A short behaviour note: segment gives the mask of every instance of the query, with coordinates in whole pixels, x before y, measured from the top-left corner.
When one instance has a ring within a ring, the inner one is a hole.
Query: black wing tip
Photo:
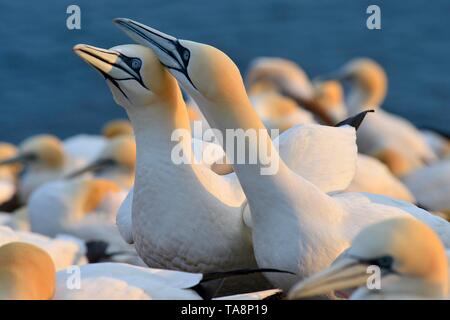
[[[359,113],[354,116],[348,118],[342,121],[335,125],[335,127],[340,127],[345,125],[349,125],[355,128],[355,130],[359,130],[358,129],[368,113],[373,113],[376,111],[373,109],[369,109]]]
[[[199,284],[198,284],[190,289],[194,290],[201,297],[205,300],[209,300],[216,297],[218,292],[220,291],[226,279],[226,278],[245,275],[260,273],[270,272],[275,273],[284,273],[288,274],[295,275],[295,273],[288,271],[271,268],[256,268],[254,269],[241,269],[222,272],[217,272],[205,273],[202,279]]]

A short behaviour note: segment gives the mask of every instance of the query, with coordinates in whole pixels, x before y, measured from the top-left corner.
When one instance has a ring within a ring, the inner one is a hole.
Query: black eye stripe
[[[389,255],[373,258],[367,259],[369,258],[364,258],[353,255],[348,254],[348,256],[362,263],[369,265],[376,265],[383,269],[392,270],[392,268],[394,261],[393,257],[389,256]]]

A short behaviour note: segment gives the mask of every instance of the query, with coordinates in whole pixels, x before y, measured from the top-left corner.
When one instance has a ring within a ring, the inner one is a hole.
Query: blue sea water
[[[129,17],[181,38],[212,44],[230,55],[244,72],[251,58],[259,56],[280,56],[295,60],[313,77],[334,70],[353,57],[366,56],[374,58],[386,68],[389,78],[389,93],[384,107],[411,120],[418,125],[433,128],[450,133],[450,18],[450,0],[422,0],[401,1],[261,0],[255,1],[233,0],[222,1],[178,0],[107,0],[9,1],[3,0],[0,5],[0,140],[18,142],[35,133],[53,133],[63,138],[81,132],[98,133],[103,123],[110,119],[126,116],[123,110],[115,104],[103,80],[72,52],[73,44],[88,43],[106,48],[131,41],[110,23],[114,17]],[[366,7],[372,3],[381,6],[382,30],[368,30],[366,26]],[[67,30],[66,25],[66,7],[75,3],[81,7],[81,30]]]

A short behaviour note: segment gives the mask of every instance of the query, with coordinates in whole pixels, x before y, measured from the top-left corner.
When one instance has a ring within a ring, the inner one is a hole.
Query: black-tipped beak
[[[187,70],[190,58],[190,51],[182,45],[178,39],[170,35],[164,33],[145,25],[127,18],[117,18],[112,21],[116,25],[126,34],[135,41],[140,44],[151,48],[155,53],[160,61],[166,68],[182,73],[195,88],[195,86],[190,78]]]
[[[129,66],[126,61],[130,59],[119,52],[96,47],[84,44],[78,44],[73,47],[74,52],[87,63],[97,70],[103,75],[105,79],[110,81],[128,100],[128,97],[119,85],[119,81],[131,80],[135,80],[141,84],[144,88],[148,89],[143,82],[140,74]]]
[[[109,167],[113,167],[116,163],[114,160],[110,159],[100,159],[90,164],[85,167],[70,174],[65,177],[68,179],[70,179],[78,177],[86,173],[91,172],[95,174]]]
[[[0,161],[0,166],[5,165],[18,164],[23,164],[25,165],[37,159],[37,156],[31,153],[24,153],[17,156],[7,159]]]
[[[368,110],[361,112],[354,116],[346,119],[342,121],[335,125],[335,127],[339,127],[347,125],[351,126],[355,128],[357,131],[368,112],[375,112],[375,110],[371,109],[373,110]]]

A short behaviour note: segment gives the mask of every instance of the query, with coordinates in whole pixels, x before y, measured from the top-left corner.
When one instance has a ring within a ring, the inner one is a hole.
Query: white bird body
[[[450,153],[450,143],[449,139],[435,132],[430,130],[423,129],[419,131],[429,146],[439,158],[443,158],[447,157]]]
[[[121,263],[98,263],[96,264],[87,264],[80,267],[80,272],[81,280],[79,288],[67,288],[73,273],[72,269],[62,270],[56,273],[56,287],[54,300],[174,300],[199,300],[203,299],[192,288],[200,283],[204,276],[199,273],[191,273],[169,270],[139,267]],[[216,298],[218,300],[261,300],[280,291],[276,289]]]
[[[349,192],[365,192],[375,194],[385,195],[395,199],[403,200],[408,202],[415,203],[415,199],[411,192],[399,179],[394,176],[385,165],[375,158],[362,154],[358,154],[357,167],[355,176],[346,191]]]
[[[130,248],[122,239],[115,224],[116,214],[119,207],[126,195],[125,191],[120,190],[115,184],[102,180],[79,179],[81,180],[66,180],[50,182],[38,188],[31,196],[28,207],[28,214],[32,231],[51,236],[61,233],[71,234],[86,241],[95,240],[101,240],[107,242],[112,249],[126,250]]]
[[[65,175],[78,169],[86,164],[86,159],[81,155],[67,154],[65,150],[64,145],[58,138],[50,135],[38,135],[29,138],[22,143],[19,148],[19,155],[25,158],[26,166],[26,170],[20,179],[19,184],[19,195],[22,202],[26,203],[32,192],[37,188],[47,182],[62,179]],[[27,160],[26,157],[32,157]]]
[[[62,270],[57,273],[57,279],[54,300],[100,300],[104,299],[109,300],[137,300],[166,299],[177,300],[182,299],[197,300],[201,299],[197,293],[189,289],[199,283],[202,278],[202,274],[194,274],[182,272],[158,269],[144,268],[121,263],[98,263],[94,264],[88,264],[80,267],[81,285],[79,289],[73,289],[67,288],[68,279],[73,273]]]
[[[412,214],[432,225],[446,245],[450,247],[450,225],[445,221],[409,204],[381,196],[358,194],[340,194],[333,197],[326,194],[301,176],[294,173],[280,158],[264,126],[258,117],[248,98],[238,69],[229,57],[217,49],[207,45],[177,39],[129,19],[116,19],[116,24],[139,43],[152,47],[163,64],[172,66],[169,70],[198,105],[210,124],[211,123],[225,135],[226,130],[233,129],[254,130],[258,141],[250,141],[246,153],[259,155],[259,144],[268,147],[264,154],[271,156],[263,161],[259,156],[256,164],[233,164],[234,168],[247,198],[252,218],[252,234],[254,251],[258,266],[262,268],[271,267],[296,273],[298,277],[287,275],[265,275],[277,288],[288,289],[298,279],[312,274],[328,266],[350,243],[357,231],[377,221],[401,215]],[[172,50],[186,50],[188,62],[181,65],[173,56]],[[271,175],[261,175],[261,169],[273,164],[278,164],[278,170]],[[174,49],[166,44],[177,41],[178,48]]]
[[[72,236],[60,234],[53,239],[40,234],[23,231],[15,231],[5,226],[0,226],[0,246],[12,242],[16,242],[18,241],[32,244],[46,251],[51,257],[55,265],[56,270],[61,270],[69,266],[74,265],[82,264],[86,263],[85,253],[86,251],[83,241]]]
[[[362,124],[358,131],[358,137],[357,141],[359,150],[364,153],[384,159],[383,150],[392,150],[402,156],[402,162],[398,163],[398,168],[394,162],[394,169],[400,176],[417,169],[436,160],[436,156],[424,140],[416,128],[415,128],[406,120],[395,115],[389,113],[379,108],[375,113],[366,119]],[[391,162],[387,158],[386,161]]]
[[[377,108],[376,112],[363,123],[358,133],[358,146],[361,152],[375,156],[387,164],[391,171],[398,176],[402,176],[438,159],[433,150],[427,143],[420,131],[409,121],[379,108],[385,98],[387,90],[387,77],[382,67],[372,60],[368,59],[354,59],[346,64],[341,70],[341,77],[349,80],[351,88],[347,98],[346,105],[349,112],[353,113],[370,108]]]
[[[450,212],[450,160],[441,160],[431,164],[431,165],[418,169],[410,173],[402,178],[403,181],[414,194],[419,204],[430,210],[439,211],[446,213]]]
[[[71,158],[78,159],[82,159],[83,164],[89,163],[98,157],[98,156],[107,143],[107,139],[103,136],[97,135],[79,134],[66,139],[63,142],[65,153]]]

